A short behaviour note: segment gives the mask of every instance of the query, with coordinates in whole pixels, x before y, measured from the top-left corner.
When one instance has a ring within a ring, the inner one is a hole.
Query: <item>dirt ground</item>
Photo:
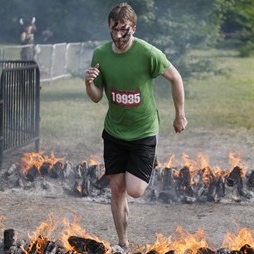
[[[130,242],[135,245],[139,245],[154,244],[156,239],[156,233],[160,233],[167,237],[172,236],[179,225],[191,234],[195,233],[200,228],[204,230],[205,237],[210,247],[214,249],[219,248],[222,244],[226,233],[229,232],[237,233],[237,229],[245,228],[254,229],[253,211],[254,207],[253,197],[249,202],[245,203],[224,202],[218,203],[190,204],[147,204],[130,201],[129,234]],[[2,219],[0,226],[1,230],[13,228],[18,236],[27,236],[28,232],[32,232],[43,222],[47,220],[50,213],[71,220],[73,214],[81,217],[80,225],[86,230],[89,235],[96,236],[105,241],[115,244],[117,243],[117,239],[114,227],[109,204],[96,202],[90,200],[62,195],[55,196],[49,195],[47,196],[30,193],[29,195],[16,191],[12,191],[6,192],[0,192],[0,215]],[[249,169],[254,169],[254,142],[253,135],[243,130],[236,135],[231,133],[221,135],[212,133],[200,133],[197,135],[185,134],[171,138],[170,142],[165,139],[160,140],[158,150],[158,157],[159,161],[166,161],[173,151],[177,158],[181,157],[182,152],[189,154],[191,158],[194,158],[200,151],[208,156],[212,165],[224,165],[228,166],[228,156],[231,151],[237,152],[240,151],[242,155],[242,159]],[[18,159],[14,157],[6,159],[4,167],[7,167]]]

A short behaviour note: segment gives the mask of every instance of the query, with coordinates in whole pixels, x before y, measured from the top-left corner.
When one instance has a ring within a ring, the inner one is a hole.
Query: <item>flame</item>
[[[243,171],[243,173],[246,173],[246,169],[247,167],[245,163],[241,160],[241,154],[239,151],[238,153],[230,152],[229,157],[229,164],[231,165],[232,169],[237,166],[241,168]]]
[[[208,157],[207,157],[202,153],[198,153],[198,157],[197,155],[199,166],[200,164],[199,168],[205,168],[209,167],[209,161]]]
[[[171,236],[170,237],[166,237],[161,234],[157,234],[156,237],[156,241],[154,245],[148,245],[146,246],[147,252],[153,250],[160,254],[163,254],[171,250],[178,254],[184,254],[189,250],[193,251],[191,252],[193,253],[197,253],[197,250],[202,247],[207,249],[208,245],[205,238],[204,232],[202,229],[198,229],[196,233],[193,234],[189,233],[180,226],[177,226],[175,233]]]
[[[51,151],[51,157],[44,155],[44,152],[41,151],[37,153],[24,153],[22,159],[21,157],[22,164],[22,168],[24,175],[27,175],[28,171],[33,167],[35,167],[38,171],[40,174],[40,169],[43,164],[45,163],[49,164],[49,168],[51,169],[55,163],[63,160],[65,158],[56,158],[53,151],[52,153]]]
[[[43,254],[44,250],[43,249],[47,241],[53,241],[58,243],[59,248],[63,249],[67,253],[77,253],[73,246],[71,246],[68,239],[72,236],[93,240],[104,245],[106,250],[106,254],[110,254],[112,250],[109,242],[103,241],[97,237],[89,235],[81,225],[81,216],[72,215],[72,222],[65,218],[61,218],[49,213],[48,219],[44,222],[42,222],[32,234],[29,234],[30,244],[26,251],[23,247],[22,249],[25,254],[34,253]],[[195,253],[200,253],[198,249],[209,249],[203,229],[199,228],[195,233],[191,233],[179,226],[176,229],[172,236],[167,237],[159,233],[156,234],[156,240],[154,244],[147,244],[144,246],[137,247],[133,246],[136,252],[138,251],[142,253],[154,252],[160,254],[164,254],[170,251],[178,254]],[[232,251],[235,250],[240,250],[243,246],[247,244],[250,246],[254,245],[253,231],[246,228],[238,229],[238,235],[231,232],[226,233],[223,243],[221,247]],[[60,236],[57,240],[55,234],[56,230],[60,232]]]
[[[0,231],[3,232],[4,232],[4,227],[5,229],[4,222],[6,219],[6,217],[2,215],[0,215]]]
[[[252,246],[254,245],[254,241],[253,230],[247,229],[248,228],[243,228],[238,230],[238,234],[237,235],[231,232],[227,232],[225,236],[224,235],[224,240],[222,246],[222,247],[233,250],[240,250],[240,248],[246,244],[252,245]]]
[[[100,163],[99,162],[98,155],[92,155],[91,154],[90,159],[89,165],[91,166],[95,165],[99,165]]]
[[[63,222],[65,227],[62,230],[60,239],[63,243],[66,249],[68,250],[72,250],[72,248],[68,241],[68,238],[71,236],[75,236],[82,237],[88,239],[92,239],[100,243],[103,243],[107,250],[111,249],[110,248],[110,243],[101,240],[97,237],[93,237],[86,232],[80,225],[81,217],[74,216],[74,220],[71,224],[66,217],[65,219],[64,217]]]
[[[152,245],[147,244],[145,250],[146,248],[146,252],[152,251],[153,250],[159,253],[166,253],[169,249],[169,247],[172,243],[171,237],[166,237],[163,235],[158,233],[157,235],[156,233],[156,240],[154,244]]]
[[[42,222],[32,234],[27,234],[30,240],[30,244],[27,251],[23,250],[26,254],[31,253],[32,248],[36,248],[36,253],[43,253],[42,248],[48,240],[52,241],[56,241],[61,243],[61,247],[67,251],[75,252],[75,251],[68,241],[69,236],[73,236],[82,237],[86,239],[91,239],[103,244],[107,251],[106,253],[110,252],[110,245],[108,242],[100,240],[98,237],[93,237],[86,232],[80,225],[81,217],[73,214],[73,222],[71,222],[66,218],[60,218],[53,214],[49,214],[48,219],[44,222]],[[58,239],[54,238],[55,232],[60,229],[60,236]]]

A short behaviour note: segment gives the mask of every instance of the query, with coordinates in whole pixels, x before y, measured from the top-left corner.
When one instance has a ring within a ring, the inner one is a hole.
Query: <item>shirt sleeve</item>
[[[157,48],[153,46],[151,48],[151,74],[153,78],[155,78],[164,73],[167,69],[171,67],[172,64],[171,63],[167,58],[165,54],[160,50]]]

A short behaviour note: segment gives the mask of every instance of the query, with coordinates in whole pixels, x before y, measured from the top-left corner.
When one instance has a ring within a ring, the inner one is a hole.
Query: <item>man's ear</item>
[[[136,25],[132,27],[132,33],[133,35],[136,31]]]

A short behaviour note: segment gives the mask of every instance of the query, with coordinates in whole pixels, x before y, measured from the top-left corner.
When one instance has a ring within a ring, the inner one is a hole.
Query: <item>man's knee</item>
[[[126,176],[126,188],[128,195],[134,198],[138,198],[142,196],[143,196],[144,193],[148,185],[148,183],[141,179],[131,174],[128,174],[128,176]]]

